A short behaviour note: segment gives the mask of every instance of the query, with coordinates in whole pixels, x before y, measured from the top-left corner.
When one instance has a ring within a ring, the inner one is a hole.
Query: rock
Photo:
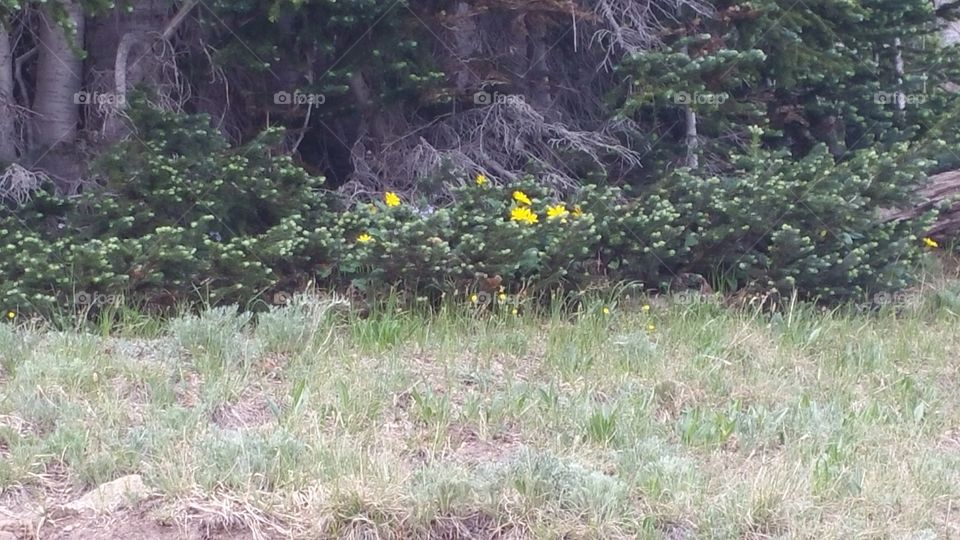
[[[78,512],[91,511],[98,513],[107,513],[143,499],[150,495],[150,491],[143,482],[140,475],[128,475],[103,484],[74,501],[66,504],[64,508]]]

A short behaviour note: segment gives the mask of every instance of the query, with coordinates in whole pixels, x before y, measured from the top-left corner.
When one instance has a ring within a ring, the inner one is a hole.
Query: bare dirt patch
[[[248,390],[238,399],[233,402],[220,404],[213,412],[212,420],[217,426],[223,429],[232,429],[237,430],[262,426],[270,422],[274,415],[271,411],[268,402],[262,393],[252,390]]]
[[[13,518],[5,518],[10,512],[0,512],[0,540],[26,539],[59,540],[113,540],[117,539],[172,540],[251,540],[257,538],[274,538],[266,533],[258,537],[248,530],[228,530],[198,521],[173,524],[152,516],[150,510],[159,503],[155,501],[134,508],[104,514],[71,511],[62,507],[50,508]]]
[[[125,513],[99,517],[78,516],[47,522],[37,532],[37,537],[52,540],[111,540],[119,538],[138,538],[164,540],[182,539],[191,540],[204,538],[198,530],[188,530],[178,527],[161,524],[140,513]]]
[[[945,450],[953,452],[960,452],[960,427],[956,428],[953,428],[942,434],[939,440],[939,446]]]
[[[471,426],[460,424],[454,424],[450,428],[452,452],[451,457],[454,461],[473,466],[505,461],[522,447],[517,434],[510,432],[496,434],[486,441]]]
[[[30,536],[17,536],[17,538],[40,538],[46,540],[104,540],[127,539],[162,540],[251,540],[255,538],[251,533],[246,531],[230,532],[206,530],[198,525],[182,526],[162,523],[149,516],[147,512],[139,511],[133,511],[103,516],[79,515],[46,521]]]

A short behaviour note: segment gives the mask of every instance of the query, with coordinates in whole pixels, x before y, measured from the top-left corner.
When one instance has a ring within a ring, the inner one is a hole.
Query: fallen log
[[[939,207],[943,209],[936,222],[927,232],[927,236],[938,239],[960,236],[960,169],[937,174],[930,177],[929,182],[916,191],[919,201],[915,206],[890,213],[884,216],[884,221],[888,221],[915,218],[931,210]]]

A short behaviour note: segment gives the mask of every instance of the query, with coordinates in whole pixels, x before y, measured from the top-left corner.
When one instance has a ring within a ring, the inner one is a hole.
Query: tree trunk
[[[13,75],[14,59],[9,34],[2,22],[0,22],[0,166],[11,163],[16,160],[16,142],[14,88],[14,79]]]
[[[480,82],[471,70],[469,64],[481,49],[481,43],[480,36],[476,21],[467,2],[460,1],[455,3],[452,13],[454,25],[451,37],[456,58],[460,60],[456,66],[454,80],[458,93],[462,95],[470,88]]]
[[[66,1],[61,4],[75,30],[72,37],[55,21],[49,11],[45,11],[39,30],[40,49],[37,70],[37,86],[32,110],[37,114],[36,150],[43,155],[58,146],[70,145],[75,141],[78,130],[78,106],[83,96],[80,92],[83,80],[83,64],[78,51],[83,47],[84,29],[84,19],[82,9],[75,1]]]
[[[686,144],[686,155],[685,166],[695,170],[699,167],[699,156],[698,152],[699,146],[699,138],[697,126],[697,115],[690,105],[685,106],[686,132],[685,140]]]
[[[693,104],[696,99],[696,94],[692,93],[689,97],[689,102],[684,106],[685,126],[685,143],[686,147],[685,166],[693,170],[699,169],[699,136],[697,124],[697,115],[693,108]],[[684,54],[689,56],[689,51],[687,45],[681,49]]]
[[[906,96],[903,90],[903,86],[905,73],[905,69],[902,50],[902,40],[898,37],[894,39],[895,59],[895,71],[897,79],[897,87],[895,95],[895,102],[898,116],[902,120],[906,106]]]
[[[87,20],[87,73],[98,75],[96,79],[88,81],[88,86],[107,96],[113,106],[90,111],[85,117],[86,128],[91,131],[101,131],[97,144],[111,144],[127,134],[128,128],[119,113],[126,103],[129,91],[139,85],[151,86],[163,98],[170,90],[162,79],[163,60],[156,55],[163,50],[162,43],[196,4],[197,0],[186,0],[173,21],[167,22],[172,3],[167,0],[134,0],[130,11],[112,10]]]

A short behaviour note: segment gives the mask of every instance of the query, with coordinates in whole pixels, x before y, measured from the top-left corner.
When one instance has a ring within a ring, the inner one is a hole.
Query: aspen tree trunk
[[[37,137],[36,144],[40,153],[61,145],[70,145],[75,141],[78,130],[79,108],[78,97],[83,81],[83,64],[78,51],[83,47],[84,29],[84,18],[82,9],[77,2],[69,0],[61,3],[74,30],[73,36],[69,36],[62,26],[55,21],[49,11],[45,11],[39,31],[40,49],[37,68],[37,85],[32,109],[37,115]]]
[[[0,21],[0,164],[10,163],[16,160],[16,141],[14,87],[14,78],[13,74],[14,62],[9,33],[4,25],[4,21]]]

